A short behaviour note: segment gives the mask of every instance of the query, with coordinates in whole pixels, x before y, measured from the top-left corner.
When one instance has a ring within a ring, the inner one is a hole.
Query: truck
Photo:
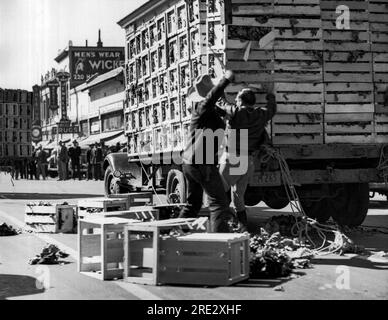
[[[257,107],[266,106],[266,94],[272,87],[277,99],[278,113],[267,128],[273,147],[286,161],[302,205],[307,215],[322,222],[332,218],[341,225],[357,226],[363,223],[368,211],[370,183],[381,183],[387,180],[388,138],[388,8],[386,0],[344,1],[313,0],[150,0],[117,23],[125,30],[126,48],[126,76],[125,130],[128,141],[128,152],[109,155],[104,162],[106,195],[149,188],[164,188],[169,199],[184,203],[186,199],[186,184],[180,162],[171,160],[180,156],[189,135],[191,106],[187,98],[188,89],[199,75],[207,74],[219,79],[227,68],[236,74],[236,81],[225,90],[225,98],[232,103],[240,89],[248,87],[256,89]],[[263,201],[268,207],[278,210],[286,207],[290,201],[283,183],[279,162],[275,159],[259,153],[255,160],[256,169],[245,196],[246,204],[253,206]]]
[[[22,170],[25,162],[32,157],[32,148],[31,135],[33,111],[32,109],[33,97],[33,93],[26,90],[8,89],[4,89],[0,88],[0,165],[5,171]]]

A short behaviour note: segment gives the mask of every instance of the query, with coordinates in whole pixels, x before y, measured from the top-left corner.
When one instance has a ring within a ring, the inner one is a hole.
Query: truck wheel
[[[262,200],[261,191],[260,193],[261,188],[254,187],[250,187],[248,186],[244,197],[244,201],[247,206],[255,206],[259,204]]]
[[[266,205],[272,209],[279,210],[284,208],[288,206],[289,202],[288,199],[276,198],[264,198],[264,202]]]
[[[307,216],[313,219],[316,219],[318,222],[323,224],[329,220],[331,215],[331,211],[329,207],[328,202],[330,200],[324,199],[320,201],[312,201],[301,199],[301,204]]]
[[[333,218],[339,225],[353,227],[360,226],[364,221],[367,215],[369,207],[369,185],[366,183],[362,184],[348,184],[344,185],[343,200],[344,205],[336,208],[332,213]],[[333,203],[333,207],[337,204]]]
[[[172,201],[170,202],[179,203],[185,203],[187,198],[186,191],[186,181],[183,174],[180,170],[174,169],[169,171],[167,179],[166,192],[167,198]]]
[[[109,196],[111,194],[119,194],[124,193],[124,190],[117,184],[116,179],[113,175],[113,170],[111,166],[109,166],[106,170],[105,172],[104,181],[105,196]]]

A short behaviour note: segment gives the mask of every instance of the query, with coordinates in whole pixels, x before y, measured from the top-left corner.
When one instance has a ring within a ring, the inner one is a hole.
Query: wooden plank
[[[374,108],[375,108],[374,104],[342,104],[344,105],[338,104],[325,104],[325,113],[365,113],[374,112]]]
[[[373,32],[388,32],[388,24],[384,23],[382,23],[370,22],[370,31]]]
[[[275,145],[289,145],[314,144],[323,144],[323,136],[319,135],[306,135],[304,136],[275,136],[271,139]]]
[[[323,1],[325,0],[320,1],[321,10],[334,10],[334,12],[339,5],[346,5],[351,11],[356,10],[364,10],[368,9],[368,2],[366,1],[351,1],[347,0],[335,1]]]
[[[371,47],[372,52],[379,52],[386,53],[388,51],[387,47],[388,49],[388,44],[386,43],[373,43],[372,42]]]
[[[373,61],[376,62],[388,62],[388,53],[373,53]]]
[[[343,30],[345,31],[335,30],[324,30],[323,33],[323,38],[324,40],[337,41],[343,41],[356,42],[361,41],[366,42],[370,40],[369,35],[367,31],[361,31],[357,30],[353,31]]]
[[[254,71],[269,70],[273,70],[274,66],[274,63],[270,61],[256,61],[238,62],[230,61],[226,63],[226,68],[231,70],[246,71]]]
[[[376,124],[376,132],[381,133],[388,133],[388,122],[384,124]]]
[[[357,144],[374,143],[375,141],[374,137],[370,135],[368,136],[361,135],[349,136],[342,135],[340,136],[336,135],[334,136],[326,135],[325,138],[325,143],[353,143]]]
[[[279,82],[275,83],[274,88],[277,92],[310,92],[308,93],[317,92],[322,92],[323,90],[323,84],[321,83],[315,83],[317,84],[309,83],[298,83],[300,84],[292,83],[284,83]]]
[[[275,50],[323,50],[323,43],[320,41],[307,41],[279,40],[275,40],[274,44],[273,46]]]
[[[170,251],[166,252],[166,255],[160,257],[159,263],[159,268],[163,271],[163,267],[170,268],[184,268],[197,269],[199,273],[202,269],[213,270],[223,270],[228,271],[229,264],[228,262],[229,258],[226,251],[226,246],[223,251],[219,252],[215,251],[211,256],[201,255],[201,252],[195,252],[194,256],[179,255],[174,252]],[[220,256],[223,255],[223,257]]]
[[[289,125],[277,124],[273,123],[272,126],[272,133],[277,134],[298,134],[319,133],[323,132],[323,125],[321,124],[301,124]]]
[[[325,52],[323,56],[325,61],[336,62],[342,61],[347,62],[368,62],[372,61],[372,53],[368,52]]]
[[[338,94],[325,93],[325,101],[329,103],[360,103],[360,104],[373,102],[373,97],[372,93],[364,93],[363,95],[354,93]]]
[[[340,114],[336,113],[338,114],[326,114],[325,117],[325,122],[328,123],[349,122],[365,121],[369,121],[370,122],[374,120],[374,114],[372,113],[362,113],[354,114],[348,113],[344,114]]]
[[[374,79],[375,82],[385,83],[388,82],[388,74],[384,73],[381,73],[375,72]]]
[[[371,42],[374,43],[386,43],[388,46],[388,34],[386,33],[371,33]],[[387,50],[388,52],[388,49]]]
[[[320,0],[274,0],[274,4],[277,5],[291,4],[294,5],[318,5],[320,4]]]
[[[376,22],[387,23],[388,21],[388,14],[386,13],[370,13],[369,16],[369,21],[372,22]]]
[[[336,51],[345,51],[345,52],[358,50],[356,51],[370,51],[371,47],[372,46],[368,43],[364,43],[344,42],[338,42],[340,43],[334,42],[324,42],[323,46],[323,50]]]
[[[378,134],[375,139],[375,143],[383,144],[388,143],[388,135],[380,135]]]
[[[378,73],[388,73],[388,63],[375,63],[374,66],[374,70],[378,71]]]
[[[336,21],[339,16],[339,14],[337,14],[335,10],[322,10],[321,15],[322,20],[331,21]],[[351,21],[368,21],[368,14],[366,11],[362,12],[358,11],[351,11]]]
[[[291,19],[271,18],[267,20],[260,20],[259,18],[245,17],[232,17],[232,24],[237,25],[257,26],[264,27],[275,27],[288,28],[292,27]],[[301,28],[321,28],[321,19],[296,19],[297,21],[296,27]]]
[[[243,72],[241,73],[237,71],[235,73],[236,77],[235,82],[242,82],[246,83],[255,82],[273,82],[274,80],[274,76],[270,74],[266,73],[251,73]]]
[[[365,22],[353,21],[351,19],[350,24],[350,29],[353,30],[358,30],[363,31],[368,30],[369,23],[367,22]],[[322,21],[322,28],[325,30],[338,30],[336,24],[336,20],[324,20],[326,21]]]
[[[298,39],[317,40],[321,40],[322,36],[322,31],[321,29],[317,29],[303,30],[299,32],[295,32],[295,30],[289,29],[274,29],[275,34],[277,39]]]
[[[320,73],[300,73],[292,72],[286,73],[276,72],[278,73],[274,74],[272,79],[275,81],[282,82],[309,82],[307,81],[316,82],[322,82],[322,74]]]
[[[231,4],[257,4],[259,3],[264,5],[265,4],[272,4],[273,2],[273,0],[230,0],[231,2]]]
[[[249,57],[249,61],[256,60],[270,60],[274,58],[274,54],[273,51],[257,50],[251,50]],[[244,57],[245,51],[243,50],[234,50],[227,47],[226,52],[226,57],[227,61],[237,60],[238,61],[244,61]]]
[[[314,103],[321,103],[323,100],[323,94],[315,93],[281,93],[277,93],[276,96],[277,102],[286,102],[293,103],[297,102],[301,103],[305,103],[309,102]]]
[[[323,119],[323,114],[276,114],[272,121],[273,124],[292,123],[298,123],[296,124],[305,123],[305,124],[320,123]]]
[[[278,6],[280,5],[275,5],[274,9],[274,13],[277,15],[290,15],[311,16],[320,16],[321,12],[321,9],[319,5],[297,5],[293,4],[295,5],[286,5]]]
[[[371,72],[372,70],[372,64],[370,63],[353,63],[333,62],[325,62],[324,68],[326,73],[327,72],[337,72],[341,71],[350,72]]]
[[[372,77],[372,73],[331,73],[325,72],[324,77],[324,81],[327,82],[371,82],[373,81]],[[388,76],[387,74],[387,78],[388,80]]]
[[[370,0],[369,4],[368,9],[370,13],[388,13],[388,8],[387,3],[378,3],[374,2],[373,4]]]
[[[348,82],[350,83],[329,83],[325,84],[325,92],[329,93],[330,92],[372,92],[373,90],[373,83],[352,83]]]
[[[298,71],[296,72],[310,71],[320,73],[322,70],[322,66],[317,62],[292,61],[276,61],[274,64],[274,69],[277,71]]]
[[[297,113],[302,114],[300,113],[305,113],[309,114],[314,113],[320,114],[323,113],[323,104],[316,105],[306,104],[307,105],[299,104],[283,104],[279,103],[277,107],[278,111],[278,113]]]
[[[360,125],[350,125],[350,122],[349,125],[331,125],[325,124],[325,133],[330,134],[337,134],[342,133],[346,134],[353,133],[373,133],[373,125],[364,125],[366,126]]]
[[[56,224],[56,218],[55,216],[43,215],[27,215],[26,217],[25,215],[24,222],[27,224],[39,223],[46,224]]]

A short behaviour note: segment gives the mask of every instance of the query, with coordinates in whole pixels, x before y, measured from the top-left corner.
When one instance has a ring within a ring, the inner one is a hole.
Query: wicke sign
[[[89,79],[96,74],[100,75],[124,65],[125,61],[125,53],[123,47],[100,48],[94,47],[87,48],[87,47],[72,47],[69,53],[70,59],[70,74],[71,72],[70,87],[72,88],[86,82]]]

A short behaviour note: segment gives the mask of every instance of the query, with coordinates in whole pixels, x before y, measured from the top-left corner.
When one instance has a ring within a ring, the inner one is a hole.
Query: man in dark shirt
[[[194,87],[189,90],[189,99],[195,103],[192,113],[192,117],[190,127],[190,141],[186,147],[183,154],[183,170],[187,183],[187,204],[182,210],[180,214],[180,218],[196,218],[202,206],[203,190],[208,195],[211,225],[211,231],[219,233],[230,232],[228,221],[232,216],[224,190],[222,180],[217,167],[219,154],[219,148],[224,137],[225,124],[223,120],[217,112],[216,103],[220,97],[224,94],[224,90],[234,79],[234,75],[232,71],[227,71],[219,83],[215,87],[209,75],[198,78]]]
[[[93,173],[92,155],[92,153],[93,145],[90,145],[89,148],[86,153],[87,171],[87,176],[86,178],[87,180],[92,179]]]
[[[77,141],[75,139],[73,142],[73,146],[69,148],[68,154],[71,161],[72,173],[72,177],[73,179],[77,178],[80,180],[81,180],[80,169],[80,165],[81,149],[79,146]]]
[[[276,112],[276,103],[275,96],[270,93],[267,96],[268,103],[266,108],[255,107],[256,101],[254,92],[250,89],[244,89],[237,94],[236,104],[229,104],[225,100],[217,106],[223,109],[229,122],[230,129],[228,130],[226,150],[221,159],[220,172],[223,178],[226,192],[232,192],[232,197],[233,207],[235,208],[239,225],[239,231],[243,232],[247,231],[247,217],[244,196],[250,179],[254,173],[255,169],[254,160],[254,155],[265,141],[267,134],[265,128],[268,122],[272,119]]]

